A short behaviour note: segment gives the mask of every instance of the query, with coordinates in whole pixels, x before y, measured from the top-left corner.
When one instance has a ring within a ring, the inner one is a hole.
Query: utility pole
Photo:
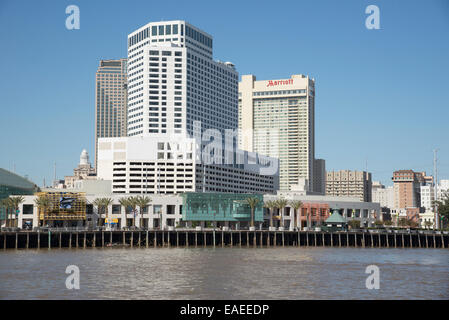
[[[434,229],[438,230],[439,228],[439,220],[438,209],[438,205],[436,201],[438,200],[438,186],[437,157],[437,153],[438,149],[434,149],[434,197],[434,222]]]

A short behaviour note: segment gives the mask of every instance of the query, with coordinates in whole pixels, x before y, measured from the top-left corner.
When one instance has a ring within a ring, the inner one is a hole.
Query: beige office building
[[[95,162],[95,169],[97,169],[97,161],[98,157],[97,150],[98,138],[111,137],[123,137],[127,135],[127,59],[119,59],[117,60],[101,60],[96,74],[95,103]]]
[[[341,171],[328,171],[326,177],[326,195],[335,196],[341,196],[358,198],[362,201],[367,202],[372,202],[372,177],[370,172],[363,171],[339,170]]]
[[[243,75],[239,87],[239,146],[244,150],[260,153],[272,157],[280,158],[280,191],[290,191],[292,186],[303,185],[310,191],[318,191],[314,185],[314,158],[315,136],[314,132],[315,80],[304,75],[292,75],[290,79],[256,81],[255,75]],[[320,179],[324,182],[324,176]],[[324,162],[320,164],[324,167]]]

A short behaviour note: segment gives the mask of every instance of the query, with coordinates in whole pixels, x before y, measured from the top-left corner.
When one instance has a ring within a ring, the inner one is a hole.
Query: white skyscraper
[[[210,128],[221,130],[238,127],[238,75],[232,63],[224,63],[212,60],[212,36],[183,21],[164,21],[150,23],[129,34],[128,39],[128,136],[144,136],[165,133],[186,133],[193,135],[193,121],[201,121],[202,130]]]

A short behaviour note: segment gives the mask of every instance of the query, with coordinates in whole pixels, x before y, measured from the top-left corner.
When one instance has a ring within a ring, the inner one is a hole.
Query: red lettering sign
[[[293,79],[290,79],[286,80],[274,80],[276,81],[270,80],[268,82],[267,87],[281,85],[288,85],[293,84]]]

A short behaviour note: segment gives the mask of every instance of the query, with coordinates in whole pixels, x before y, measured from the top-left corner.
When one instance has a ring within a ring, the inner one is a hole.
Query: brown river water
[[[126,249],[110,248],[31,250],[8,250],[0,253],[0,299],[199,299],[402,299],[449,299],[449,250],[445,249],[307,248],[278,248],[130,248]],[[76,265],[80,270],[80,290],[66,289],[66,267],[70,265]],[[379,268],[380,280],[379,289],[366,289],[365,282],[368,276],[365,272],[367,265],[375,265]]]

